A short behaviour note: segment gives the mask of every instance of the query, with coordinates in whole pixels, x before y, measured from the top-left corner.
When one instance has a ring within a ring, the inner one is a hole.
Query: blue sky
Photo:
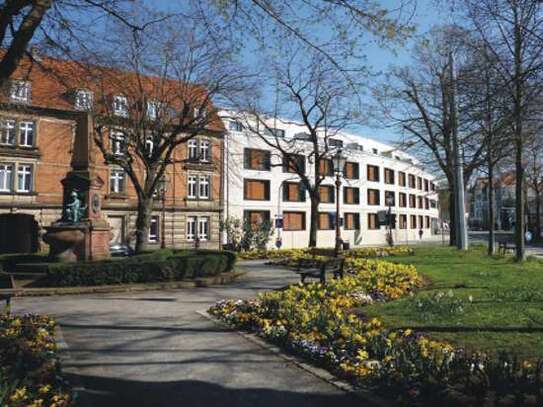
[[[390,67],[396,65],[406,65],[411,63],[410,54],[411,47],[416,38],[427,31],[434,25],[448,22],[447,12],[436,5],[436,0],[410,0],[416,2],[415,12],[411,20],[416,28],[416,32],[413,38],[404,45],[400,47],[396,47],[394,51],[380,47],[377,43],[370,43],[363,48],[369,64],[374,72],[385,71]],[[352,132],[384,141],[394,141],[399,139],[400,135],[396,133],[394,129],[387,128],[383,126],[371,127],[367,125],[362,125],[352,128]],[[182,4],[182,0],[178,2],[174,2],[170,0],[146,0],[147,4],[153,7],[157,7],[163,10],[173,10]],[[254,45],[248,42],[244,53],[244,57],[248,65],[256,65],[260,63],[260,57],[253,51]],[[396,0],[379,0],[381,6],[389,9],[397,7],[400,1]],[[369,96],[366,101],[371,105],[372,101]],[[270,100],[274,97],[273,92],[270,92]],[[377,78],[372,81],[380,80]]]

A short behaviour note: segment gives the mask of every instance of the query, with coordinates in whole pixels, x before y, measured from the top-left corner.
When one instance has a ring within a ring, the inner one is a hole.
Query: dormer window
[[[126,150],[126,142],[124,134],[121,132],[115,131],[111,133],[110,142],[111,140],[111,151],[113,155],[118,156],[122,156],[125,154]]]
[[[115,95],[113,98],[113,111],[114,115],[123,117],[127,117],[128,115],[128,100],[126,96],[122,95]]]
[[[160,104],[156,101],[148,101],[147,104],[147,118],[151,120],[156,120],[158,117]]]
[[[231,120],[230,122],[229,120],[229,130],[234,131],[242,132],[243,130],[243,124],[240,122],[235,120]]]
[[[205,108],[194,108],[194,118],[201,118],[205,119],[207,116],[207,112]]]
[[[26,81],[11,81],[10,96],[11,100],[19,102],[30,102],[30,82]]]
[[[91,110],[93,106],[93,92],[90,91],[85,89],[80,89],[76,91],[75,98],[75,108],[78,110]]]

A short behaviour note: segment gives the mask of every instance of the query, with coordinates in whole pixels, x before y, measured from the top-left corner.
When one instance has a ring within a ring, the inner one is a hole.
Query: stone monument
[[[50,257],[60,261],[70,262],[86,260],[96,260],[110,257],[109,244],[112,235],[110,226],[102,215],[101,209],[103,181],[96,172],[94,160],[92,134],[93,134],[92,117],[89,113],[77,113],[77,123],[73,148],[72,169],[61,182],[63,186],[63,199],[62,218],[45,228],[46,230],[43,240],[50,245]]]

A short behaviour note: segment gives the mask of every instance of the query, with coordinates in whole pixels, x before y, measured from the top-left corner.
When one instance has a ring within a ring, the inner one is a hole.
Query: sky
[[[396,47],[393,51],[383,48],[374,42],[367,45],[364,49],[368,63],[373,72],[383,72],[393,66],[411,65],[410,51],[414,41],[421,35],[428,31],[433,25],[444,23],[448,20],[446,10],[440,9],[436,4],[436,0],[411,0],[416,2],[415,10],[410,23],[415,26],[416,31],[413,38],[400,47]],[[401,137],[397,130],[379,124],[375,126],[365,125],[358,125],[349,130],[353,133],[369,137],[385,142],[399,141]],[[261,63],[260,58],[254,51],[254,44],[247,42],[243,58],[249,66]],[[170,10],[181,4],[167,0],[147,0],[148,4],[163,10]],[[378,4],[385,8],[389,9],[398,7],[400,0],[377,0]],[[371,106],[372,102],[371,95],[364,101]],[[274,98],[273,91],[269,91],[270,101]],[[371,80],[378,81],[379,77]]]

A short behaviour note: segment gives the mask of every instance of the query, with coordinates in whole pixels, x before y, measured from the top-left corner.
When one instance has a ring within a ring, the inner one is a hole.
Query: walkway
[[[245,262],[248,274],[231,286],[137,293],[29,298],[15,299],[13,306],[15,312],[32,312],[52,315],[59,321],[68,350],[62,353],[64,370],[68,378],[81,389],[81,406],[175,406],[206,407],[219,406],[254,407],[327,406],[340,405],[344,407],[362,405],[360,401],[268,351],[246,340],[236,333],[223,329],[197,313],[220,299],[250,297],[261,291],[281,287],[295,278],[292,273],[263,266],[261,262]]]

